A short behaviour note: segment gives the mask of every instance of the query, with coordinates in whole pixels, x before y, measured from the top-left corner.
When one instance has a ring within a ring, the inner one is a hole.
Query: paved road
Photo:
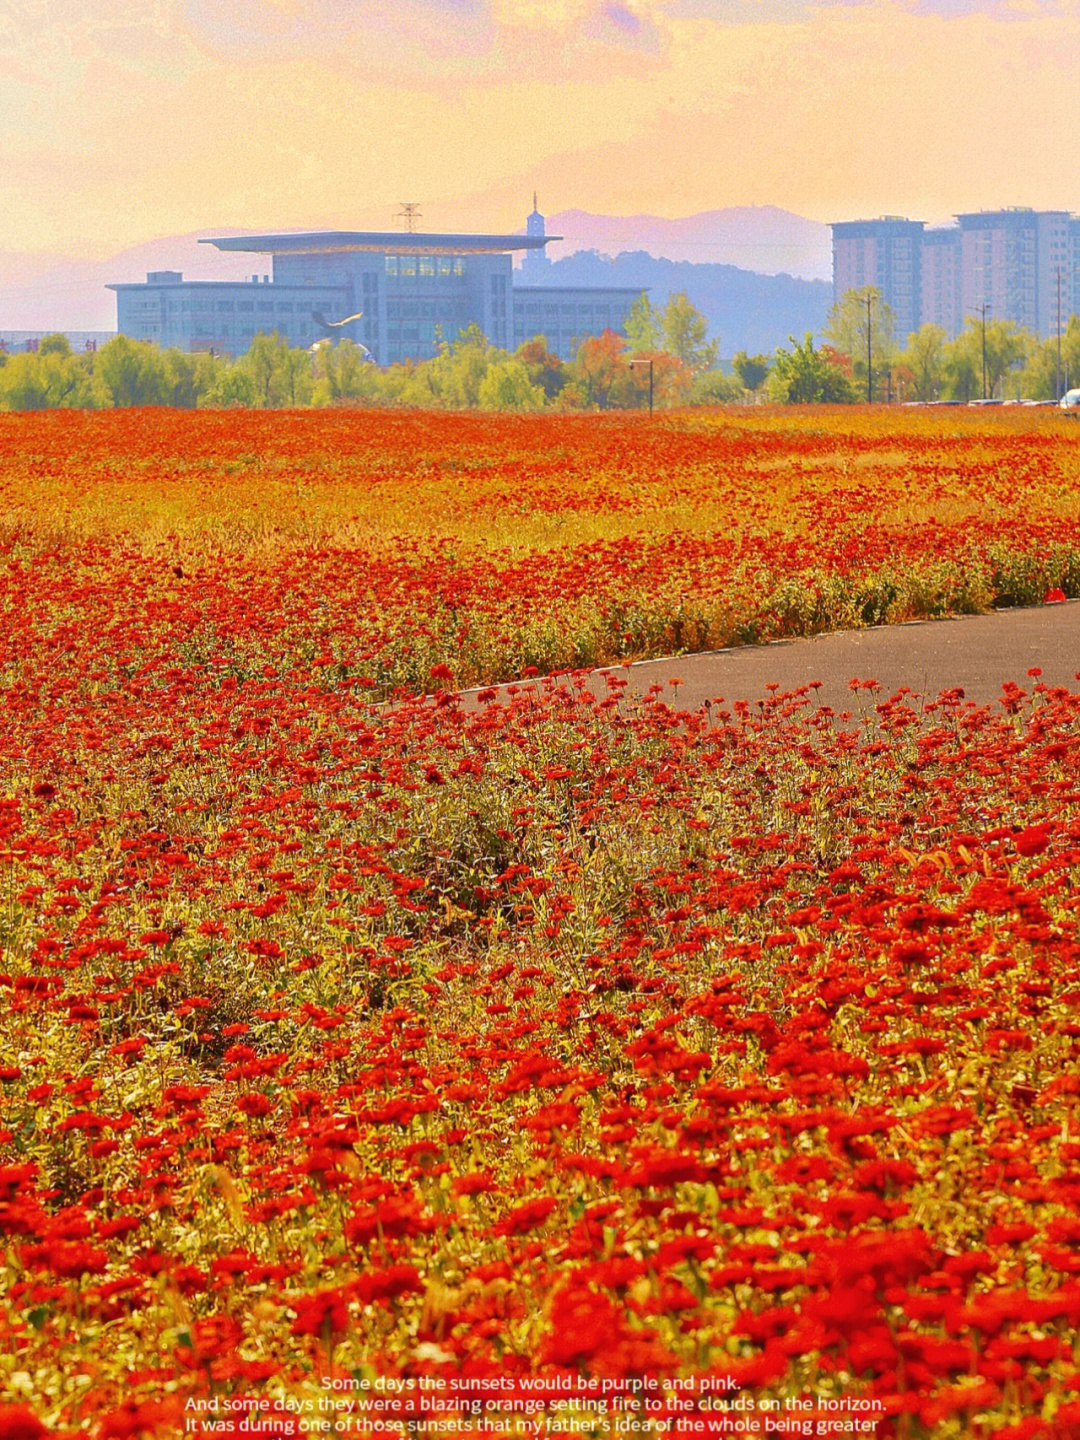
[[[886,697],[904,686],[929,699],[945,691],[961,686],[967,699],[982,705],[996,701],[1009,680],[1030,691],[1029,668],[1041,667],[1043,683],[1080,690],[1080,601],[847,632],[638,663],[613,672],[628,679],[627,695],[645,694],[652,685],[663,685],[665,702],[680,708],[699,709],[707,698],[726,705],[765,698],[771,684],[787,692],[817,680],[816,703],[839,711],[851,704],[851,680],[877,680]],[[604,692],[603,672],[597,672],[592,688]],[[475,703],[475,691],[462,696],[467,706]],[[676,687],[669,686],[672,678],[683,682]]]

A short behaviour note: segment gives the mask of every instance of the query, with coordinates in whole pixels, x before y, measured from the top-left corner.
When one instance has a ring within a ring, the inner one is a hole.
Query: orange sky
[[[398,201],[417,201],[430,228],[519,228],[536,189],[547,214],[574,207],[605,213],[678,215],[735,205],[777,205],[821,221],[897,213],[937,222],[960,210],[1020,205],[1080,211],[1080,0],[977,4],[970,0],[897,0],[840,4],[770,0],[53,0],[17,1],[0,9],[0,251],[60,252],[102,257],[151,237],[215,228],[393,227]]]

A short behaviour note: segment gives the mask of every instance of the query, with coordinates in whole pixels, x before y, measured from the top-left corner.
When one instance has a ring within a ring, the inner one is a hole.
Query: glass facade
[[[314,313],[334,312],[342,301],[340,289],[317,287],[299,289],[283,300],[280,289],[264,282],[185,282],[179,277],[167,281],[114,286],[117,296],[119,334],[190,352],[211,350],[233,355],[245,352],[258,332],[280,332],[292,346],[309,346],[325,333]]]
[[[243,353],[259,331],[279,331],[292,345],[309,346],[321,337],[348,338],[365,346],[380,366],[427,358],[475,324],[495,347],[510,349],[540,333],[558,355],[571,359],[582,339],[609,328],[619,330],[639,290],[519,287],[513,284],[512,253],[524,247],[539,254],[547,238],[533,226],[528,236],[430,235],[333,232],[315,235],[250,236],[210,242],[222,249],[272,255],[273,278],[248,282],[184,282],[179,272],[154,272],[140,285],[115,285],[120,333],[186,349]]]

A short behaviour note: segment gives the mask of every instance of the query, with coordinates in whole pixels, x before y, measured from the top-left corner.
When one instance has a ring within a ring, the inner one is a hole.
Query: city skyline
[[[1019,204],[1080,210],[1080,184],[1065,138],[1080,130],[1079,0],[889,0],[844,4],[783,0],[375,0],[360,9],[341,0],[162,0],[154,6],[48,0],[0,17],[0,66],[5,98],[0,125],[0,251],[30,262],[73,252],[100,259],[158,236],[219,228],[382,227],[401,198],[419,199],[432,225],[448,230],[474,224],[497,232],[519,223],[522,196],[538,189],[551,208],[674,217],[717,208],[775,205],[827,225],[848,215],[917,214],[936,225],[955,213]]]
[[[1080,313],[1080,217],[1063,210],[1037,211],[1029,207],[1011,207],[997,211],[958,212],[951,227],[926,227],[922,221],[898,215],[836,223],[832,227],[834,303],[849,291],[875,287],[893,315],[895,337],[902,343],[925,323],[937,325],[951,338],[975,315],[1010,321],[1043,338],[1058,332],[1071,313]]]

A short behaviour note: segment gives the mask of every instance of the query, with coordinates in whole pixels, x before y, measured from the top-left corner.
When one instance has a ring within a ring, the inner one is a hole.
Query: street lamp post
[[[649,370],[649,410],[650,418],[653,414],[654,394],[654,362],[652,357],[636,360],[631,359],[629,363],[631,367],[647,365]]]
[[[867,319],[867,402],[872,403],[872,367],[871,326],[871,311],[872,295],[868,293],[866,297]]]
[[[1056,272],[1057,296],[1056,372],[1055,381],[1055,399],[1059,399],[1062,393],[1061,382],[1061,322],[1062,318],[1061,307],[1061,269],[1058,265]]]
[[[985,402],[987,398],[987,373],[986,350],[986,318],[987,304],[983,303],[980,310],[981,316],[981,339],[982,361],[982,397]]]

